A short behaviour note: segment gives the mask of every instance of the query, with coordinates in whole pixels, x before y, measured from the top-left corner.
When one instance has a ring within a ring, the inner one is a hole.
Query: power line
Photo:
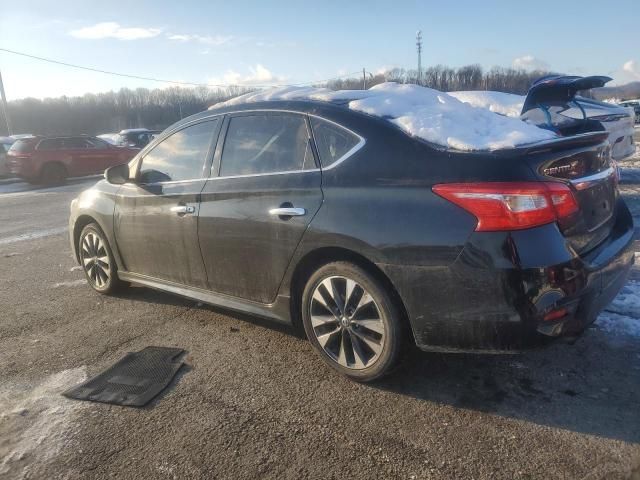
[[[248,87],[263,88],[289,86],[284,84],[276,85],[261,85],[239,84],[211,84],[180,81],[168,80],[116,72],[64,62],[48,58],[17,51],[4,48],[0,48],[0,51],[41,61],[78,69],[99,73],[134,79],[179,85],[192,86],[200,86],[221,88],[230,87]],[[360,72],[354,72],[322,80],[318,80],[290,85],[294,86],[301,86],[327,82],[336,79],[351,75],[357,74]]]

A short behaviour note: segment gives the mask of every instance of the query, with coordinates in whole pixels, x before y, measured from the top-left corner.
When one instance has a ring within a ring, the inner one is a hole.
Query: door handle
[[[174,206],[170,208],[170,211],[179,215],[187,214],[191,214],[195,213],[195,206],[179,205],[178,206]]]
[[[269,210],[269,214],[275,216],[291,217],[294,216],[303,216],[306,214],[306,210],[304,208],[288,207],[281,207],[277,208],[273,208]]]

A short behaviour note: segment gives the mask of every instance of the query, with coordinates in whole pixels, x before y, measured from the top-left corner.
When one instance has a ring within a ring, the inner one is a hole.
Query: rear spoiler
[[[608,132],[598,132],[585,133],[564,137],[560,137],[548,140],[544,140],[537,142],[491,151],[492,154],[509,157],[514,155],[521,156],[533,154],[555,152],[578,148],[598,145],[608,141]]]
[[[536,80],[528,91],[521,113],[522,114],[536,107],[540,104],[559,103],[565,103],[573,99],[578,91],[605,86],[604,85],[613,79],[606,76],[591,76],[587,77],[571,76],[549,75]]]
[[[591,132],[565,137],[561,137],[554,139],[521,146],[518,150],[522,150],[524,154],[528,154],[539,153],[543,151],[549,151],[551,152],[586,146],[594,145],[602,143],[608,140],[609,133],[605,131],[603,132]]]

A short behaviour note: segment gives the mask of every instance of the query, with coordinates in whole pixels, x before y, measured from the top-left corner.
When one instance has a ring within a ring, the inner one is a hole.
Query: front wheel
[[[81,265],[88,282],[93,289],[102,294],[109,294],[126,285],[118,279],[116,263],[111,250],[104,234],[98,225],[93,222],[84,227],[79,237],[78,248]]]
[[[304,327],[308,338],[326,363],[339,372],[357,381],[366,382],[375,380],[390,372],[398,360],[403,339],[402,320],[397,307],[381,282],[362,268],[347,262],[335,262],[323,266],[312,275],[305,288],[302,301],[302,315]]]

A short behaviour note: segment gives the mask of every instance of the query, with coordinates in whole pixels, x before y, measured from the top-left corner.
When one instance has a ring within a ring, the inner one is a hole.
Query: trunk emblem
[[[572,167],[571,165],[561,165],[563,166],[549,167],[544,169],[543,172],[546,175],[552,175],[560,173],[564,173],[570,171]]]

